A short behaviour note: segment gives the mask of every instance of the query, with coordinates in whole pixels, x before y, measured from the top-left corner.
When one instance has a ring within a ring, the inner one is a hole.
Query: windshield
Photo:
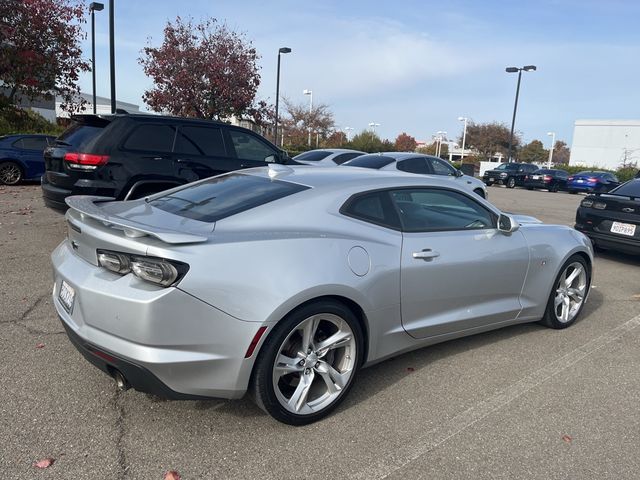
[[[502,164],[498,166],[495,170],[516,170],[520,167],[516,164],[512,163],[502,163]]]
[[[364,168],[379,169],[393,162],[395,160],[391,157],[375,154],[370,155],[364,155],[357,157],[342,164],[344,166],[360,167]]]
[[[635,180],[631,180],[616,188],[609,193],[622,196],[636,197],[640,197],[640,179]]]
[[[310,152],[305,152],[298,155],[293,158],[294,160],[305,161],[319,161],[323,159],[332,154],[332,152],[328,151],[308,151]]]
[[[204,182],[193,184],[173,193],[153,199],[148,204],[165,211],[177,215],[204,222],[210,223],[248,210],[310,188],[299,184],[250,175],[235,173],[212,178]]]

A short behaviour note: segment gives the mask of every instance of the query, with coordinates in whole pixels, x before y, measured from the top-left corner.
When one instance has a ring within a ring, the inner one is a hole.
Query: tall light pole
[[[518,77],[516,93],[511,127],[509,144],[508,153],[508,162],[512,162],[512,156],[513,138],[515,122],[518,101],[521,78],[522,71],[534,71],[538,68],[534,65],[528,65],[523,67],[508,67],[504,70],[508,73],[513,73],[518,72]]]
[[[91,2],[89,8],[91,15],[91,40],[92,44],[91,48],[92,60],[92,86],[93,90],[92,93],[93,113],[96,114],[96,80],[95,57],[95,11],[102,11],[104,8],[104,4],[96,2]]]
[[[436,137],[438,144],[437,142],[436,157],[440,157],[441,150],[441,146],[442,142],[446,137],[447,132],[443,131],[439,131],[436,133],[437,137]]]
[[[274,133],[274,144],[277,145],[278,133],[278,127],[279,95],[280,73],[281,54],[287,54],[292,52],[291,48],[285,47],[281,47],[278,52],[277,67],[277,74],[276,93],[275,110]]]
[[[310,118],[313,108],[313,91],[308,89],[306,89],[302,91],[304,95],[309,95],[310,99],[309,110]],[[309,123],[308,130],[308,146],[311,147],[311,127]]]
[[[114,14],[114,0],[109,0],[109,31],[110,53],[110,69],[111,113],[114,114],[116,110],[116,94],[115,71],[115,49]]]
[[[462,147],[460,162],[462,163],[464,157],[464,153],[466,140],[467,125],[468,119],[467,117],[458,117],[458,120],[464,122],[463,136]]]
[[[380,126],[380,124],[375,122],[370,122],[368,125],[371,129],[374,134],[375,134],[376,128]]]
[[[555,132],[549,132],[546,134],[552,137],[551,147],[550,147],[548,163],[548,168],[550,169],[551,167],[555,142]]]

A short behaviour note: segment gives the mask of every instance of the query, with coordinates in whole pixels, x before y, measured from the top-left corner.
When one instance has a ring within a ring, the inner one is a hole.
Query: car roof
[[[360,151],[352,149],[336,148],[324,148],[322,149],[315,149],[302,152],[299,154],[301,155],[305,153],[314,152],[320,152],[341,153],[365,153]]]
[[[398,161],[405,160],[411,158],[435,158],[440,160],[444,160],[439,157],[432,155],[425,154],[413,152],[381,152],[377,153],[366,154],[366,155],[383,156],[391,158],[397,162]]]
[[[222,125],[226,125],[232,127],[236,126],[228,123],[216,120],[183,117],[166,115],[159,115],[147,113],[117,113],[115,114],[82,114],[72,115],[72,120],[79,121],[89,121],[98,118],[110,121],[121,118],[125,118],[135,120],[166,121],[177,121],[189,123],[206,123]]]

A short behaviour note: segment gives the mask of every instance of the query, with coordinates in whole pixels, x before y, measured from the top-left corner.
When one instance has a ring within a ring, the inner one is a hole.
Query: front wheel
[[[511,189],[516,187],[516,181],[514,177],[511,177],[507,180],[506,187]]]
[[[573,255],[565,263],[561,269],[559,274],[554,283],[554,286],[549,297],[545,314],[542,320],[543,324],[551,328],[558,329],[566,328],[575,322],[583,307],[590,285],[590,271],[586,261],[581,255]]]
[[[361,327],[354,314],[343,304],[331,301],[318,301],[302,307],[286,317],[276,326],[265,342],[256,361],[252,384],[254,398],[259,407],[281,422],[292,425],[305,425],[321,419],[334,410],[345,397],[353,382],[363,354],[363,336]]]
[[[17,163],[10,161],[0,162],[0,183],[7,185],[16,185],[21,181],[23,176],[21,167]]]

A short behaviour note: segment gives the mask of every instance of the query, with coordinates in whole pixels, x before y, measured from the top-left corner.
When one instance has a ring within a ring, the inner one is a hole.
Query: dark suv
[[[268,162],[293,163],[285,153],[259,135],[247,129],[220,122],[143,114],[117,114],[113,115],[80,115],[72,117],[72,125],[44,153],[46,171],[42,179],[42,189],[45,204],[54,209],[66,211],[65,197],[80,194],[107,196],[122,200],[138,198],[199,179],[235,170],[266,165]]]
[[[516,185],[523,186],[526,175],[527,176],[540,168],[533,164],[523,163],[501,163],[497,168],[486,171],[483,175],[483,180],[486,185],[490,186],[495,183],[506,185],[507,188],[514,188]]]

